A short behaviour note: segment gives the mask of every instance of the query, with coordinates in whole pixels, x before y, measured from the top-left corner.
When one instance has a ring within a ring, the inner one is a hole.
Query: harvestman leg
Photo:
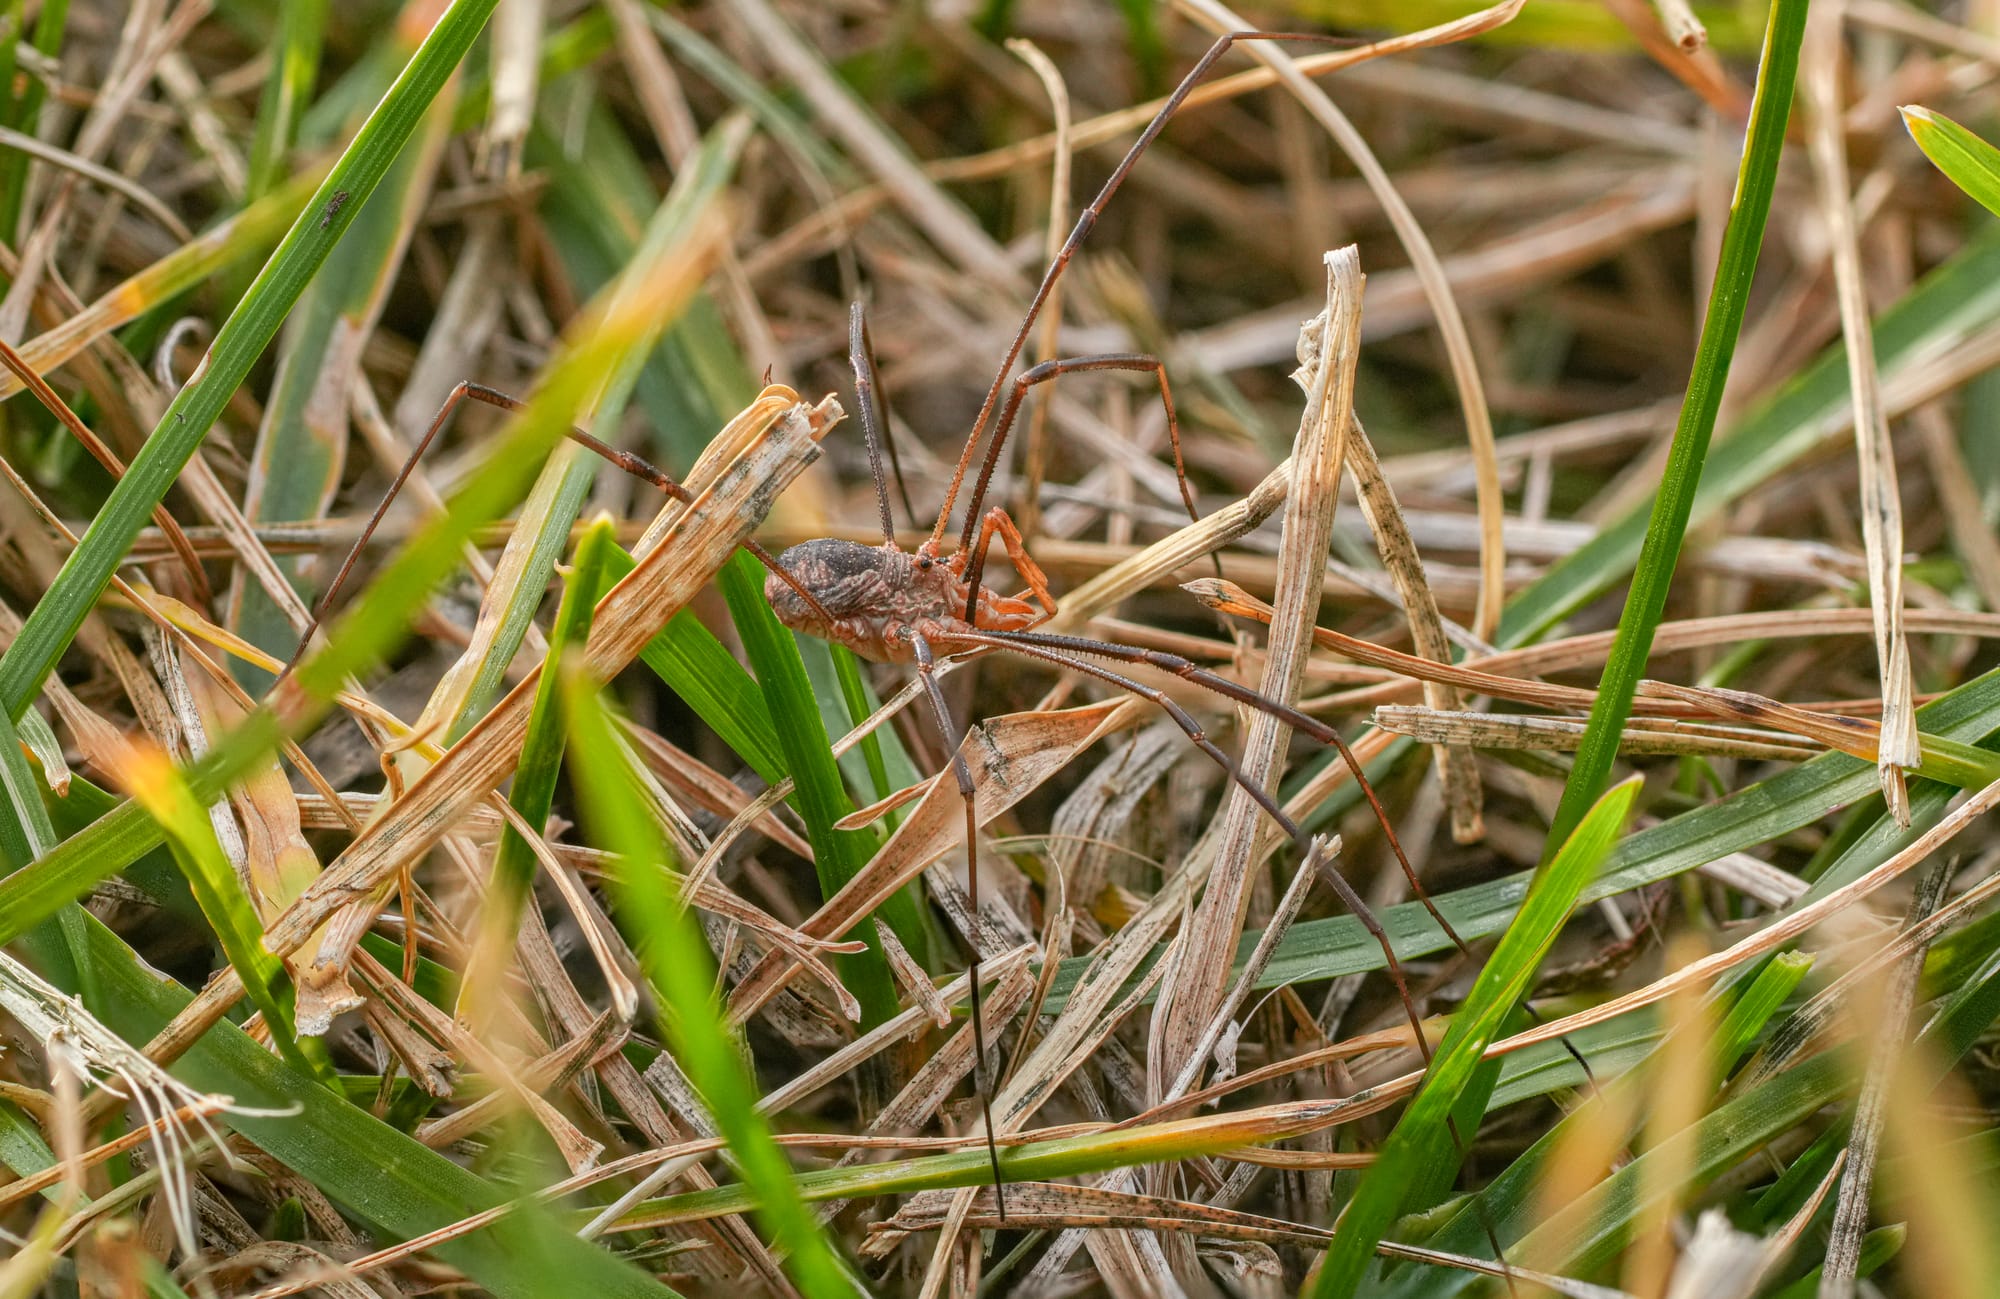
[[[914,507],[910,501],[884,408],[880,405],[877,394],[879,383],[863,303],[857,299],[850,307],[849,360],[854,379],[857,401],[857,415],[861,424],[879,510],[884,546],[894,546],[895,539],[888,492],[883,472],[882,453],[886,449],[891,471],[907,515],[917,527]]]
[[[980,985],[980,954],[977,938],[978,916],[978,830],[975,786],[962,750],[966,732],[956,724],[935,674],[936,661],[932,646],[922,633],[913,631],[910,637],[919,677],[930,703],[937,727],[951,756],[951,767],[964,807],[968,894],[972,904],[973,932],[967,935],[970,1008],[975,1048],[974,1082],[982,1111],[998,1216],[1005,1221],[1004,1183],[999,1164],[992,1108]]]
[[[324,594],[319,599],[293,653],[277,677],[280,682],[294,671],[393,502],[456,408],[462,401],[471,400],[512,412],[524,410],[527,403],[500,390],[471,381],[461,381],[451,390],[356,539]],[[640,457],[613,446],[574,426],[565,435],[572,441],[663,492],[668,497],[684,504],[693,503],[693,495],[673,478]],[[746,538],[741,545],[767,568],[788,584],[814,612],[831,619],[814,595],[756,540]]]
[[[1023,631],[980,633],[1012,648],[1034,647],[1068,657],[1091,656],[1150,666],[1173,674],[1220,695],[1269,714],[1318,741],[1335,747],[1383,827],[1404,875],[1429,913],[1462,954],[1471,957],[1466,945],[1431,900],[1392,829],[1386,811],[1358,759],[1335,728],[1179,656],[1158,651],[1045,632]]]
[[[933,637],[941,643],[1003,648],[1096,677],[1157,703],[1198,748],[1219,764],[1237,786],[1247,792],[1302,849],[1350,913],[1378,943],[1408,1019],[1418,1051],[1428,1070],[1432,1055],[1403,972],[1388,935],[1375,914],[1329,860],[1313,852],[1306,836],[1265,791],[1250,782],[1233,759],[1213,743],[1190,715],[1163,692],[1089,660],[1088,655],[1153,666],[1271,715],[1312,737],[1333,745],[1370,803],[1410,885],[1441,929],[1468,960],[1473,959],[1467,946],[1436,907],[1414,872],[1359,761],[1337,731],[1313,718],[1172,654],[1069,636],[1031,632],[969,632]],[[1482,1227],[1500,1265],[1510,1296],[1517,1291],[1495,1226],[1482,1203],[1475,1200]],[[1447,1129],[1462,1160],[1467,1148],[1454,1117],[1447,1117]],[[1580,1051],[1565,1036],[1563,1046],[1590,1077],[1590,1067]]]
[[[1317,33],[1245,32],[1222,34],[1184,76],[1128,150],[1089,205],[1082,210],[1058,254],[1047,269],[1003,358],[981,407],[941,507],[929,543],[934,553],[942,544],[957,497],[981,438],[995,414],[1010,371],[1019,359],[1034,324],[1059,279],[1101,217],[1103,210],[1142,156],[1211,68],[1239,41],[1348,46],[1358,43],[1354,39]],[[967,519],[977,518],[983,505],[984,483],[967,502]]]
[[[984,501],[1006,441],[1028,390],[1065,374],[1095,371],[1123,371],[1152,374],[1156,379],[1162,403],[1180,493],[1191,522],[1200,519],[1187,478],[1179,432],[1177,412],[1164,364],[1155,356],[1141,353],[1112,353],[1053,359],[1042,362],[1016,376],[976,480],[960,542],[961,551],[974,547],[980,504]],[[971,562],[974,581],[983,561],[983,551]]]
[[[1268,793],[1249,780],[1236,760],[1212,741],[1197,721],[1166,693],[1085,658],[1073,645],[1054,646],[1040,642],[1073,642],[1081,639],[1022,633],[938,631],[930,638],[940,645],[1001,648],[1095,677],[1157,704],[1197,747],[1215,762],[1239,788],[1248,794],[1296,844],[1309,849],[1309,838]],[[1329,861],[1313,853],[1330,888],[1379,945],[1427,1067],[1430,1053],[1416,1008],[1390,938],[1368,905]],[[1316,721],[1247,690],[1243,701],[1290,723],[1305,722],[1309,734],[1327,729]],[[1083,641],[1108,657],[1124,648]],[[1359,780],[1366,782],[1356,763],[1350,768]],[[1135,657],[1153,651],[1130,650]],[[1444,930],[1458,941],[1447,923]]]

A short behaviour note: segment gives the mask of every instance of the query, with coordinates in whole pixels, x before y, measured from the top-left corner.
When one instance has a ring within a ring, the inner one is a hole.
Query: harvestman
[[[897,545],[882,461],[886,425],[878,425],[875,404],[877,385],[862,307],[856,302],[850,317],[850,362],[856,378],[857,406],[873,476],[883,540],[877,547],[830,537],[787,548],[766,583],[766,595],[779,619],[792,629],[840,644],[873,661],[914,663],[951,761],[965,810],[968,890],[976,905],[978,887],[975,791],[959,728],[936,679],[939,651],[1005,650],[1085,674],[1154,702],[1295,841],[1304,843],[1303,832],[1169,696],[1092,659],[1157,668],[1278,719],[1338,752],[1368,801],[1407,879],[1430,913],[1462,952],[1464,944],[1425,893],[1362,766],[1335,729],[1174,654],[1034,630],[1058,611],[1045,579],[1004,507],[982,508],[1009,432],[1028,389],[1067,373],[1115,370],[1149,373],[1158,383],[1182,498],[1192,519],[1196,513],[1182,458],[1175,409],[1164,365],[1150,354],[1116,353],[1047,360],[1008,380],[1045,302],[1126,176],[1208,70],[1240,39],[1333,44],[1341,39],[1316,34],[1232,33],[1218,38],[1179,82],[1076,222],[1044,276],[995,374],[960,457],[930,536],[911,554]],[[1336,869],[1321,861],[1323,878],[1379,944],[1427,1064],[1429,1051],[1398,960],[1376,916]],[[981,582],[988,552],[997,538],[1026,589],[1022,596],[1006,597]],[[961,489],[990,424],[992,433],[966,502],[958,546],[948,555],[939,554]],[[981,1019],[977,943],[967,943],[976,1058],[983,1070],[986,1050]],[[1003,1182],[994,1141],[989,1087],[978,1081],[999,1215],[1005,1217]]]
[[[1056,614],[1056,599],[1004,507],[983,508],[1008,432],[1029,389],[1064,374],[1093,371],[1150,373],[1158,384],[1182,496],[1191,518],[1196,513],[1181,454],[1176,411],[1163,363],[1147,354],[1120,353],[1049,359],[1008,380],[1057,281],[1089,235],[1111,197],[1197,84],[1238,40],[1345,45],[1345,38],[1306,33],[1241,32],[1218,38],[1177,85],[1084,210],[1043,277],[981,406],[929,538],[912,554],[896,544],[882,453],[895,457],[875,410],[877,382],[862,307],[856,302],[850,318],[849,351],[884,540],[878,547],[832,537],[800,543],[775,558],[753,540],[744,545],[770,572],[764,592],[779,620],[790,628],[846,647],[871,661],[913,663],[944,741],[965,809],[968,890],[976,910],[978,895],[977,825],[974,782],[961,750],[964,737],[936,678],[940,654],[1003,650],[1102,681],[1156,703],[1295,843],[1307,844],[1302,831],[1173,698],[1096,660],[1156,668],[1275,718],[1317,741],[1335,747],[1369,803],[1401,868],[1422,903],[1462,953],[1466,947],[1425,893],[1360,762],[1334,728],[1174,654],[1036,630]],[[522,409],[521,400],[484,385],[462,381],[450,393],[337,572],[300,642],[301,651],[369,542],[390,503],[459,403],[468,399],[510,410]],[[1378,919],[1335,867],[1309,852],[1334,893],[1378,943],[1426,1064],[1430,1053],[1399,961]],[[1005,1217],[1004,1186],[992,1122],[976,943],[967,942],[976,1079],[999,1215]],[[677,500],[689,502],[689,492],[655,466],[577,429],[569,437]],[[982,582],[988,550],[997,538],[1027,590],[1020,596],[1004,596]],[[940,553],[955,505],[983,438],[987,449],[967,495],[959,543],[949,555]]]

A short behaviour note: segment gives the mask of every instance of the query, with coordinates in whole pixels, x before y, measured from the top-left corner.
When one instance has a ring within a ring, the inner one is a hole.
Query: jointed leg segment
[[[1028,588],[1028,596],[1042,608],[1044,618],[1055,617],[1057,605],[1048,585],[1046,576],[1027,550],[1020,530],[1003,507],[995,506],[987,511],[970,552],[971,560],[964,576],[968,592],[967,603],[962,616],[967,623],[974,623],[987,552],[993,539],[999,538],[1017,574]]]
[[[979,504],[984,500],[1020,406],[1030,388],[1069,373],[1096,371],[1125,371],[1151,373],[1157,380],[1179,487],[1190,521],[1198,521],[1198,514],[1186,474],[1179,433],[1177,412],[1165,367],[1157,357],[1139,353],[1115,353],[1054,359],[1038,363],[1015,378],[977,477],[960,543],[962,550],[972,546]]]
[[[1164,691],[1140,682],[1084,657],[1089,654],[1147,663],[1152,652],[1048,633],[954,632],[932,635],[937,645],[1002,648],[1095,677],[1148,700],[1161,707],[1194,744],[1220,766],[1230,779],[1250,796],[1294,842],[1309,851],[1309,838],[1268,793],[1247,778],[1235,760],[1209,739],[1200,724]],[[1391,940],[1375,915],[1329,860],[1320,860],[1322,874],[1341,902],[1378,943],[1426,1064],[1431,1057],[1420,1019]],[[1189,664],[1191,679],[1213,688],[1210,677],[1235,689],[1222,692],[1296,725],[1312,734],[1331,731],[1319,722]],[[1339,744],[1354,777],[1366,788],[1366,777],[1344,744]],[[1457,944],[1457,937],[1432,908],[1432,913]],[[1412,883],[1430,905],[1412,871]],[[1393,843],[1394,837],[1385,818],[1383,825]]]
[[[975,785],[962,751],[965,733],[955,722],[936,676],[936,659],[931,645],[922,633],[910,636],[919,676],[932,708],[934,720],[951,756],[951,767],[964,807],[968,891],[976,920],[978,901],[978,832]],[[976,933],[968,936],[968,982],[975,1054],[974,1081],[984,1123],[998,1215],[1003,1221],[1006,1216],[1004,1182],[998,1162],[996,1136],[991,1105],[992,1092],[983,1022],[979,948]]]
[[[394,500],[461,401],[472,400],[514,413],[526,409],[525,401],[499,390],[473,381],[461,381],[453,387],[373,512],[316,605],[291,657],[279,675],[280,680],[289,675],[307,649]],[[685,505],[695,499],[687,489],[664,472],[633,453],[612,446],[579,428],[570,428],[567,438]],[[804,603],[829,623],[833,620],[813,594],[760,544],[746,537],[742,547],[798,594]]]
[[[1053,288],[1095,226],[1112,196],[1200,81],[1237,42],[1250,40],[1297,44],[1353,45],[1353,39],[1316,33],[1236,32],[1221,35],[1187,72],[1131,146],[1091,202],[1082,211],[1054,260],[1050,263],[999,366],[977,416],[934,525],[930,543],[934,550],[940,547],[963,482],[979,444],[1000,403],[1000,395]],[[967,504],[967,519],[977,516],[983,506],[984,484],[980,484]]]
[[[886,449],[890,466],[907,515],[915,526],[915,511],[910,502],[884,409],[876,395],[879,385],[863,304],[857,299],[850,308],[849,360],[855,381],[857,413],[863,432],[872,478],[876,492],[884,544],[894,545],[894,528],[882,463],[882,453]]]
[[[1458,950],[1470,959],[1469,949],[1428,896],[1393,831],[1387,812],[1358,760],[1335,728],[1177,655],[1053,633],[1027,632],[989,633],[1011,647],[1033,646],[1069,656],[1092,656],[1154,667],[1275,717],[1317,741],[1335,747],[1382,826],[1403,873],[1423,905]]]

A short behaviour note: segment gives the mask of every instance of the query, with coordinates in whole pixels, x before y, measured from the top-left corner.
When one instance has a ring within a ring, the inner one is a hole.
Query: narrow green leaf
[[[224,853],[206,808],[197,800],[171,756],[154,748],[132,745],[126,752],[125,773],[136,801],[159,823],[200,907],[252,1004],[262,1013],[276,1046],[294,1066],[307,1073],[316,1072],[299,1048],[290,1005],[282,994],[287,980],[282,963],[262,946],[263,930],[255,906],[238,875]]]
[[[844,646],[830,645],[829,650],[850,727],[859,726],[874,710],[855,655]],[[869,775],[872,798],[879,800],[887,797],[896,787],[891,783],[879,732],[871,732],[862,738],[859,746]],[[895,813],[891,813],[889,824],[895,825]]]
[[[141,530],[339,238],[414,131],[424,113],[470,46],[498,0],[454,0],[336,165],[218,333],[199,372],[176,396],[41,600],[37,602],[0,660],[0,707],[17,719],[37,694]],[[347,201],[330,207],[336,193],[344,193]]]
[[[1719,1087],[1730,1069],[1754,1044],[1758,1036],[1802,981],[1814,964],[1813,957],[1803,952],[1785,951],[1777,954],[1755,967],[1747,976],[1748,985],[1730,1006],[1727,1013],[1714,1029],[1710,1053],[1716,1064],[1719,1075],[1711,1083]]]
[[[0,796],[4,796],[4,808],[0,808],[0,861],[8,871],[18,870],[55,846],[57,837],[43,801],[38,780],[26,757],[19,732],[11,720],[0,717]]]
[[[772,784],[786,777],[787,766],[762,693],[755,680],[691,611],[683,610],[649,641],[641,660],[714,731],[763,780]],[[622,568],[629,569],[631,561],[621,550],[614,562],[614,575]]]
[[[1693,1181],[1697,1186],[1845,1094],[1855,1084],[1852,1069],[1830,1052],[1808,1059],[1709,1114],[1674,1139],[1661,1159],[1674,1168],[1693,1151]],[[1585,1251],[1600,1259],[1613,1251],[1639,1204],[1647,1173],[1634,1161],[1603,1182],[1584,1200],[1544,1221],[1532,1189],[1542,1160],[1560,1137],[1560,1129],[1544,1135],[1533,1148],[1484,1190],[1488,1220],[1509,1249],[1532,1231],[1538,1241],[1522,1248]],[[1977,1043],[2000,1014],[2000,956],[1953,992],[1922,1034],[1922,1059],[1937,1082]],[[1848,1119],[1844,1116],[1830,1126],[1765,1195],[1750,1226],[1770,1230],[1790,1215],[1823,1177],[1846,1142]],[[1491,1256],[1483,1222],[1468,1208],[1429,1243],[1438,1248],[1478,1257]],[[1381,1299],[1448,1299],[1473,1283],[1470,1273],[1430,1269],[1424,1282],[1393,1285]]]
[[[1586,903],[1660,882],[1732,852],[1745,851],[1817,822],[1839,807],[1869,798],[1877,788],[1874,767],[1846,754],[1827,753],[1713,802],[1627,836],[1614,850],[1603,874],[1584,893]],[[1255,986],[1268,988],[1374,970],[1384,963],[1380,947],[1353,917],[1340,916],[1295,923]],[[1923,731],[1962,742],[1979,742],[2000,728],[2000,672],[1995,670],[1961,686],[1917,710]],[[1499,932],[1508,924],[1526,891],[1532,873],[1522,872],[1437,896],[1432,900],[1460,936],[1471,942]],[[1452,946],[1421,903],[1409,902],[1383,909],[1378,916],[1400,959],[1411,960]],[[1055,1014],[1088,963],[1088,957],[1067,960],[1057,977],[1046,1005]],[[1920,822],[1934,790],[1947,797],[1949,788],[1922,781],[1911,787],[1912,811]],[[1255,939],[1246,935],[1235,958],[1240,967]],[[1813,888],[1838,886],[1823,876]],[[1882,857],[1895,850],[1884,842]]]
[[[364,347],[375,326],[428,196],[445,140],[451,97],[448,86],[426,114],[419,139],[396,158],[370,202],[359,207],[345,236],[328,255],[323,272],[308,285],[282,331],[278,369],[253,448],[244,504],[245,517],[259,524],[324,518],[340,485],[349,435],[347,396]],[[290,617],[242,567],[237,568],[229,595],[225,625],[282,661],[297,648],[298,632]],[[301,556],[276,556],[274,561],[309,606],[318,591],[305,576],[308,567]],[[231,673],[254,695],[269,690],[273,676],[254,665],[233,659]],[[293,11],[325,2],[308,0],[285,6],[285,25],[312,21]],[[278,77],[266,89],[277,94]]]
[[[791,801],[802,817],[814,855],[823,899],[830,898],[867,864],[876,842],[870,832],[835,830],[834,823],[854,809],[822,724],[817,701],[789,630],[779,623],[763,597],[764,569],[740,552],[721,572],[720,585],[773,719],[784,719],[776,734],[795,787]],[[878,937],[864,924],[853,931],[868,943],[867,951],[838,958],[842,980],[862,1003],[865,1024],[879,1023],[900,1009],[895,984]],[[907,895],[898,893],[880,912],[906,946],[923,951],[922,923]]]
[[[1544,858],[1567,839],[1607,782],[1665,603],[1689,519],[1745,310],[1777,177],[1805,25],[1807,0],[1775,0],[1772,6],[1746,140],[1707,311],[1680,418],[1615,639],[1568,780],[1550,828]]]
[[[1386,1230],[1405,1207],[1418,1178],[1445,1161],[1455,1166],[1464,1152],[1454,1149],[1448,1121],[1482,1063],[1484,1052],[1530,986],[1544,956],[1623,829],[1641,784],[1635,777],[1610,790],[1590,808],[1545,867],[1538,869],[1519,913],[1486,962],[1436,1052],[1423,1083],[1363,1178],[1338,1224],[1333,1241],[1305,1294],[1321,1299],[1348,1299],[1357,1293]]]
[[[1581,1105],[1541,1134],[1528,1149],[1475,1195],[1464,1201],[1426,1242],[1431,1248],[1483,1258],[1491,1256],[1488,1225],[1505,1240],[1527,1229],[1540,1205],[1536,1192],[1552,1154],[1573,1140],[1578,1129],[1598,1120],[1598,1113],[1586,1110],[1598,1101],[1587,1095]],[[1721,1065],[1733,1060],[1810,968],[1811,960],[1796,953],[1785,953],[1765,964],[1739,997],[1723,991],[1716,998],[1731,1003],[1706,1051]],[[1414,1269],[1389,1278],[1377,1299],[1441,1299],[1463,1288],[1470,1275],[1429,1269]],[[1605,1086],[1611,1058],[1596,1044],[1579,1037],[1573,1040],[1592,1062],[1598,1086]],[[1630,1087],[1640,1080],[1625,1077],[1609,1082],[1609,1088]],[[1636,1065],[1642,1057],[1616,1060],[1619,1071]],[[1646,1039],[1646,1053],[1659,1049],[1659,1036]]]
[[[1952,182],[1993,213],[2000,214],[2000,150],[1949,118],[1919,106],[1905,106],[1900,110],[1906,128],[1920,149]]]
[[[544,825],[551,810],[563,752],[565,721],[557,710],[556,674],[544,672],[539,681],[520,760],[509,793],[510,804],[530,825]],[[606,516],[588,526],[579,541],[573,569],[566,579],[563,594],[548,639],[548,662],[559,663],[565,650],[586,644],[597,600],[610,584],[608,557],[616,547],[616,525]],[[496,902],[508,890],[517,909],[535,870],[535,857],[517,830],[508,826],[496,856],[493,878]]]
[[[226,1020],[211,1027],[173,1066],[173,1075],[199,1091],[228,1095],[245,1110],[217,1117],[387,1239],[406,1240],[444,1229],[508,1202],[501,1190],[333,1093],[271,1053]],[[470,1234],[448,1237],[429,1251],[495,1295],[518,1299],[574,1294],[639,1299],[664,1299],[673,1293],[646,1274],[565,1230],[537,1207],[522,1206]],[[103,987],[103,997],[89,1008],[126,1041],[146,1042],[189,1004],[193,994],[144,964],[120,939],[80,908],[73,908]],[[78,987],[74,969],[54,926],[43,926],[22,937],[24,953],[48,979],[74,994]]]
[[[518,527],[510,536],[482,606],[480,622],[496,626],[446,728],[454,739],[468,728],[504,688],[507,673],[540,606],[554,562],[568,543],[569,531],[602,464],[582,448],[566,442],[549,459],[520,516],[535,521],[533,529]],[[682,168],[665,200],[650,207],[638,243],[627,238],[622,266],[645,261],[664,233],[685,230],[720,198],[734,174],[749,135],[749,119],[734,114],[710,131]],[[606,376],[590,413],[590,432],[601,441],[616,446],[630,396],[656,346],[650,337],[645,345],[628,349]],[[677,311],[659,313],[651,323],[655,335],[682,329],[682,312],[700,302],[698,292]],[[727,421],[720,411],[704,428],[704,437]]]
[[[271,190],[283,175],[302,111],[315,86],[329,0],[281,0],[273,54],[273,75],[267,80],[256,118],[256,127],[248,157],[247,196],[253,201]]]
[[[334,624],[323,647],[305,658],[286,683],[290,724],[303,727],[318,718],[345,680],[370,668],[408,635],[413,613],[457,562],[466,543],[518,500],[532,472],[570,427],[572,417],[630,349],[644,346],[691,289],[716,226],[691,217],[685,222],[658,220],[627,276],[579,321],[533,400],[493,438],[487,457],[464,483],[444,514],[432,519],[393,555],[366,593]],[[142,810],[128,802],[108,814],[32,865],[0,882],[0,942],[47,917],[98,880],[121,869],[158,843],[158,831]],[[283,739],[283,724],[267,702],[219,740],[208,757],[190,767],[187,778],[198,799],[212,797]]]
[[[788,1256],[786,1267],[803,1292],[815,1299],[850,1299],[855,1291],[830,1243],[797,1194],[790,1166],[755,1107],[756,1086],[728,1030],[714,992],[716,971],[705,941],[664,867],[668,866],[668,847],[644,812],[636,776],[598,696],[578,671],[563,671],[563,705],[571,727],[570,752],[579,799],[591,830],[617,855],[614,878],[622,918],[661,1007],[661,1017],[676,1060],[703,1099],[727,1141],[746,1185],[757,1198],[758,1216]]]
[[[11,5],[7,23],[0,23],[0,40],[6,47],[0,58],[0,123],[32,134],[47,92],[41,77],[27,76],[21,95],[14,95],[17,65],[15,47],[23,30],[25,4],[20,0]],[[0,154],[0,240],[18,249],[28,155],[9,149]],[[52,59],[60,53],[70,0],[45,0],[38,11],[32,45],[39,54]]]
[[[461,989],[460,1016],[474,1026],[482,1023],[485,1008],[473,1004],[501,987],[526,900],[530,895],[539,860],[533,849],[511,822],[503,831],[490,876],[490,887],[479,917],[480,941],[474,948]],[[566,723],[558,707],[558,673],[546,670],[540,674],[519,761],[509,792],[509,803],[529,826],[544,827],[550,815],[562,761]],[[586,645],[597,599],[609,585],[609,556],[617,550],[615,522],[602,516],[587,527],[578,542],[574,567],[567,577],[549,637],[545,664],[559,664],[568,648]]]

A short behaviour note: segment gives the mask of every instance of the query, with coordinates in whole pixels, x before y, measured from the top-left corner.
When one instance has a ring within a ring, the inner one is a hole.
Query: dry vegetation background
[[[1814,0],[1755,282],[1720,275],[1745,312],[1679,566],[1639,552],[1697,357],[1758,82],[1764,7],[1543,0],[1482,12],[1454,0],[1298,0],[1230,16],[1210,0],[952,3],[0,0],[0,704],[0,1295],[786,1294],[1974,1295],[1995,1285],[1992,1024],[2000,1008],[1992,833],[2000,619],[2000,252],[1986,215],[1917,148],[1898,108],[1916,103],[1991,133],[2000,42],[1993,5]],[[739,540],[880,539],[847,351],[849,304],[864,301],[909,505],[892,492],[902,542],[921,540],[1052,247],[1216,29],[1339,32],[1349,45],[1239,47],[1134,169],[1066,277],[1027,358],[1136,350],[1164,358],[1201,525],[1188,527],[1157,392],[1133,374],[1070,374],[1030,399],[995,484],[1062,600],[1061,630],[1183,656],[1342,728],[1455,944],[1412,891],[1375,813],[1325,748],[1161,673],[1172,694],[1301,821],[1386,926],[1435,1060],[1421,1056],[1381,949],[1289,842],[1163,714],[1083,675],[996,653],[944,676],[981,785],[980,895],[968,897],[954,782],[851,816],[947,769],[949,752],[908,677],[779,628]],[[1674,581],[1617,769],[1631,774],[1525,904],[1635,569]],[[1326,251],[1354,244],[1364,273],[1345,476],[1288,456],[1347,420],[1300,421],[1299,324],[1327,305]],[[346,550],[460,380],[534,398],[524,414],[464,403],[382,520],[306,666],[272,690]],[[991,1193],[963,972],[977,945],[1006,1216]],[[564,440],[573,421],[703,491],[687,512]],[[1346,61],[1317,100],[1252,71],[1288,58]],[[1248,604],[1270,598],[1295,648],[1271,652]],[[835,747],[884,699],[896,717]]]

